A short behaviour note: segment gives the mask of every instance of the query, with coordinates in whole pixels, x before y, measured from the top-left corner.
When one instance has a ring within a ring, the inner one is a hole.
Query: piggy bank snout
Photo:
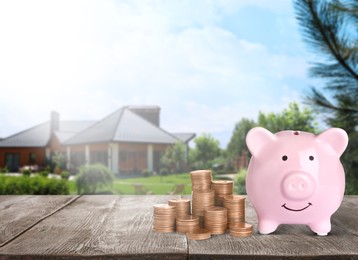
[[[304,172],[293,172],[287,175],[286,175],[281,184],[282,191],[284,196],[289,199],[294,200],[301,200],[306,199],[312,196],[315,190],[315,182],[312,176]]]

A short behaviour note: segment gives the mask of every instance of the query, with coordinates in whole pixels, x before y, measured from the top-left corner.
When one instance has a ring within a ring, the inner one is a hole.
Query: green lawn
[[[114,194],[130,195],[135,194],[135,189],[133,185],[140,184],[144,187],[145,191],[151,193],[151,194],[164,195],[173,190],[177,184],[185,184],[185,187],[183,195],[187,195],[191,194],[191,179],[189,173],[182,173],[180,174],[173,174],[161,177],[159,176],[144,177],[123,179],[116,179],[113,184],[111,191]],[[75,181],[69,181],[70,191],[71,194],[76,194],[77,192],[76,188]],[[108,188],[107,190],[102,190],[99,192],[108,192]]]
[[[112,186],[110,190],[108,188],[97,191],[97,193],[126,195],[145,194],[167,195],[167,194],[175,189],[176,185],[181,184],[185,184],[184,193],[183,191],[182,195],[191,195],[192,190],[191,187],[191,179],[189,173],[181,173],[179,174],[171,174],[163,177],[157,176],[144,177],[140,177],[124,179],[115,179]],[[77,190],[76,188],[75,181],[69,181],[69,186],[70,194],[77,194]],[[134,186],[139,184],[143,186],[143,193],[136,193]],[[239,194],[237,190],[237,186],[234,182],[234,190],[235,194]],[[244,188],[240,188],[240,194],[245,194],[246,192]],[[214,179],[220,179],[219,177]]]

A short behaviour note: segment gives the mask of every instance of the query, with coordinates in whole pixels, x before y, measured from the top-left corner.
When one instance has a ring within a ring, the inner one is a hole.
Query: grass
[[[106,190],[101,190],[98,192],[110,192],[114,194],[129,195],[135,194],[134,184],[141,184],[147,192],[158,195],[164,195],[174,190],[175,186],[178,184],[185,184],[185,187],[183,195],[187,195],[191,194],[191,179],[189,173],[182,173],[178,174],[173,174],[165,176],[156,176],[122,179],[115,179],[115,180],[110,191]],[[77,192],[75,181],[69,181],[70,194],[76,194]]]
[[[132,178],[124,179],[115,179],[112,186],[109,188],[103,188],[98,190],[97,193],[102,194],[134,195],[139,194],[148,194],[165,195],[169,193],[175,189],[176,185],[181,184],[185,184],[184,192],[182,192],[182,195],[190,195],[192,190],[191,179],[189,173],[182,173],[178,174],[171,174],[163,177],[159,176],[141,177]],[[77,194],[77,189],[75,180],[69,180],[67,182],[70,194]],[[5,177],[0,175],[0,195],[3,189],[6,182]],[[134,186],[138,184],[142,185],[144,189],[143,193],[136,193]],[[29,180],[33,180],[35,178],[10,177],[15,178],[18,182],[24,179],[26,185]],[[241,179],[236,178],[236,182],[240,183],[240,180],[244,178],[245,175],[237,177],[242,177]],[[234,184],[236,194],[238,192],[235,183]],[[243,192],[240,187],[239,191]],[[48,180],[45,177],[44,180]]]

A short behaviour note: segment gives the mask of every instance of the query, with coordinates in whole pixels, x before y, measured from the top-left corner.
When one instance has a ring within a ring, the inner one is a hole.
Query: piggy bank
[[[258,229],[261,234],[268,234],[274,232],[280,224],[307,224],[312,231],[321,236],[327,235],[331,228],[330,216],[339,208],[343,198],[345,187],[345,176],[343,167],[340,161],[340,157],[348,145],[348,136],[344,130],[337,128],[331,128],[318,135],[300,131],[282,131],[274,134],[264,128],[257,127],[250,130],[246,137],[246,143],[252,155],[249,165],[246,180],[246,188],[248,197],[256,211],[258,218]]]

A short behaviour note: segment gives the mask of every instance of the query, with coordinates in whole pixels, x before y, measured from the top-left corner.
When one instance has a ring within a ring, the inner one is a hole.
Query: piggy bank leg
[[[310,229],[318,235],[321,236],[325,236],[330,232],[331,228],[331,224],[330,219],[322,221],[315,223],[313,223],[309,224]]]
[[[277,229],[278,225],[278,223],[277,222],[266,219],[260,219],[258,225],[258,229],[261,234],[269,234],[273,232]]]

